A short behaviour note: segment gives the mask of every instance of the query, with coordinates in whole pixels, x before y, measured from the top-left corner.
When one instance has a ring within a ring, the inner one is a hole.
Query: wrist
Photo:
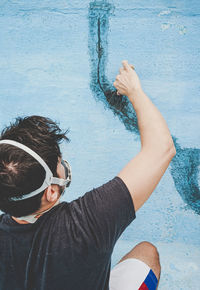
[[[131,102],[134,101],[134,98],[143,94],[144,93],[141,87],[140,88],[132,89],[127,96]]]

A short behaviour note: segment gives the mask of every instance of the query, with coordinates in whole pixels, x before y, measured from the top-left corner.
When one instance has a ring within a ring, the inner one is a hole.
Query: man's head
[[[61,194],[61,188],[57,185],[48,186],[48,189],[44,190],[40,193],[30,198],[17,201],[11,201],[10,197],[19,197],[29,193],[39,188],[43,183],[46,173],[44,169],[37,160],[20,148],[7,144],[0,144],[0,210],[16,217],[28,215],[35,212],[39,209],[46,198],[49,202],[53,202],[59,191]],[[63,133],[56,123],[49,119],[39,116],[29,116],[31,117],[17,118],[15,122],[3,130],[0,137],[0,141],[6,139],[13,140],[25,145],[37,153],[46,163],[52,172],[54,177],[64,178],[64,169],[61,163],[61,154],[59,146],[59,143],[64,139],[69,142],[70,141],[66,134],[68,130]]]

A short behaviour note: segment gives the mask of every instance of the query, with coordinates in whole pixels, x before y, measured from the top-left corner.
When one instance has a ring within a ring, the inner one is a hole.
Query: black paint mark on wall
[[[89,20],[89,35],[88,40],[89,52],[91,60],[91,78],[90,87],[96,100],[104,103],[105,107],[110,109],[114,114],[118,116],[125,126],[126,129],[140,136],[136,114],[131,104],[126,96],[119,97],[116,93],[116,91],[112,84],[109,82],[105,74],[105,70],[106,66],[108,53],[107,50],[108,45],[107,41],[109,25],[109,17],[115,7],[106,1],[95,1],[90,3],[88,16]],[[198,184],[198,168],[200,160],[200,149],[184,148],[183,150],[178,143],[176,137],[172,136],[176,149],[176,155],[170,163],[170,169],[174,182],[176,188],[182,198],[193,211],[200,215],[200,192]]]
[[[111,109],[115,115],[117,115],[124,124],[127,129],[137,134],[139,134],[137,119],[135,112],[126,96],[122,96],[122,99],[116,94],[116,90],[114,88],[109,82],[105,75],[105,69],[107,61],[107,39],[109,24],[109,16],[112,12],[113,6],[105,1],[95,1],[90,3],[89,12],[89,51],[92,63],[91,68],[91,81],[90,85],[91,89],[95,96],[96,100],[101,100],[107,108]]]
[[[172,160],[170,164],[171,166],[170,170],[173,178],[176,189],[181,196],[184,201],[188,204],[188,206],[198,214],[200,214],[200,193],[198,181],[199,177],[200,149],[194,148],[181,148],[180,146],[176,141],[174,137],[173,138],[176,149],[176,155]]]

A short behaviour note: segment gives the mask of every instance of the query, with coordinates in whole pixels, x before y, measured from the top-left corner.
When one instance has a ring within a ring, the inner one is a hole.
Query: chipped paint
[[[158,15],[159,16],[167,15],[171,14],[171,11],[169,10],[165,10],[161,11]]]
[[[181,35],[185,35],[187,31],[187,29],[184,25],[180,25],[179,28],[179,32]]]
[[[171,24],[169,23],[164,23],[160,25],[162,26],[161,27],[162,31],[164,31],[170,28]]]

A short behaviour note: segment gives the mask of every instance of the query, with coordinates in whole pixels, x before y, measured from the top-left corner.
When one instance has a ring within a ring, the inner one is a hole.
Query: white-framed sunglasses
[[[65,172],[66,183],[65,186],[68,187],[69,187],[69,186],[71,182],[71,175],[72,177],[71,167],[68,161],[67,161],[63,159],[61,161],[62,166],[63,165]]]
[[[7,140],[2,140],[1,139],[0,144],[9,144],[14,146],[20,148],[31,155],[33,157],[42,165],[46,172],[46,176],[44,181],[42,185],[37,189],[33,191],[30,193],[23,195],[19,197],[13,197],[9,199],[17,201],[18,200],[23,200],[34,196],[38,194],[52,184],[56,184],[60,186],[64,186],[67,187],[70,185],[71,181],[72,174],[71,172],[71,168],[69,164],[66,160],[61,159],[61,163],[64,167],[65,171],[65,179],[54,177],[53,174],[50,169],[46,163],[38,154],[28,147],[18,142],[11,140],[5,139]]]

